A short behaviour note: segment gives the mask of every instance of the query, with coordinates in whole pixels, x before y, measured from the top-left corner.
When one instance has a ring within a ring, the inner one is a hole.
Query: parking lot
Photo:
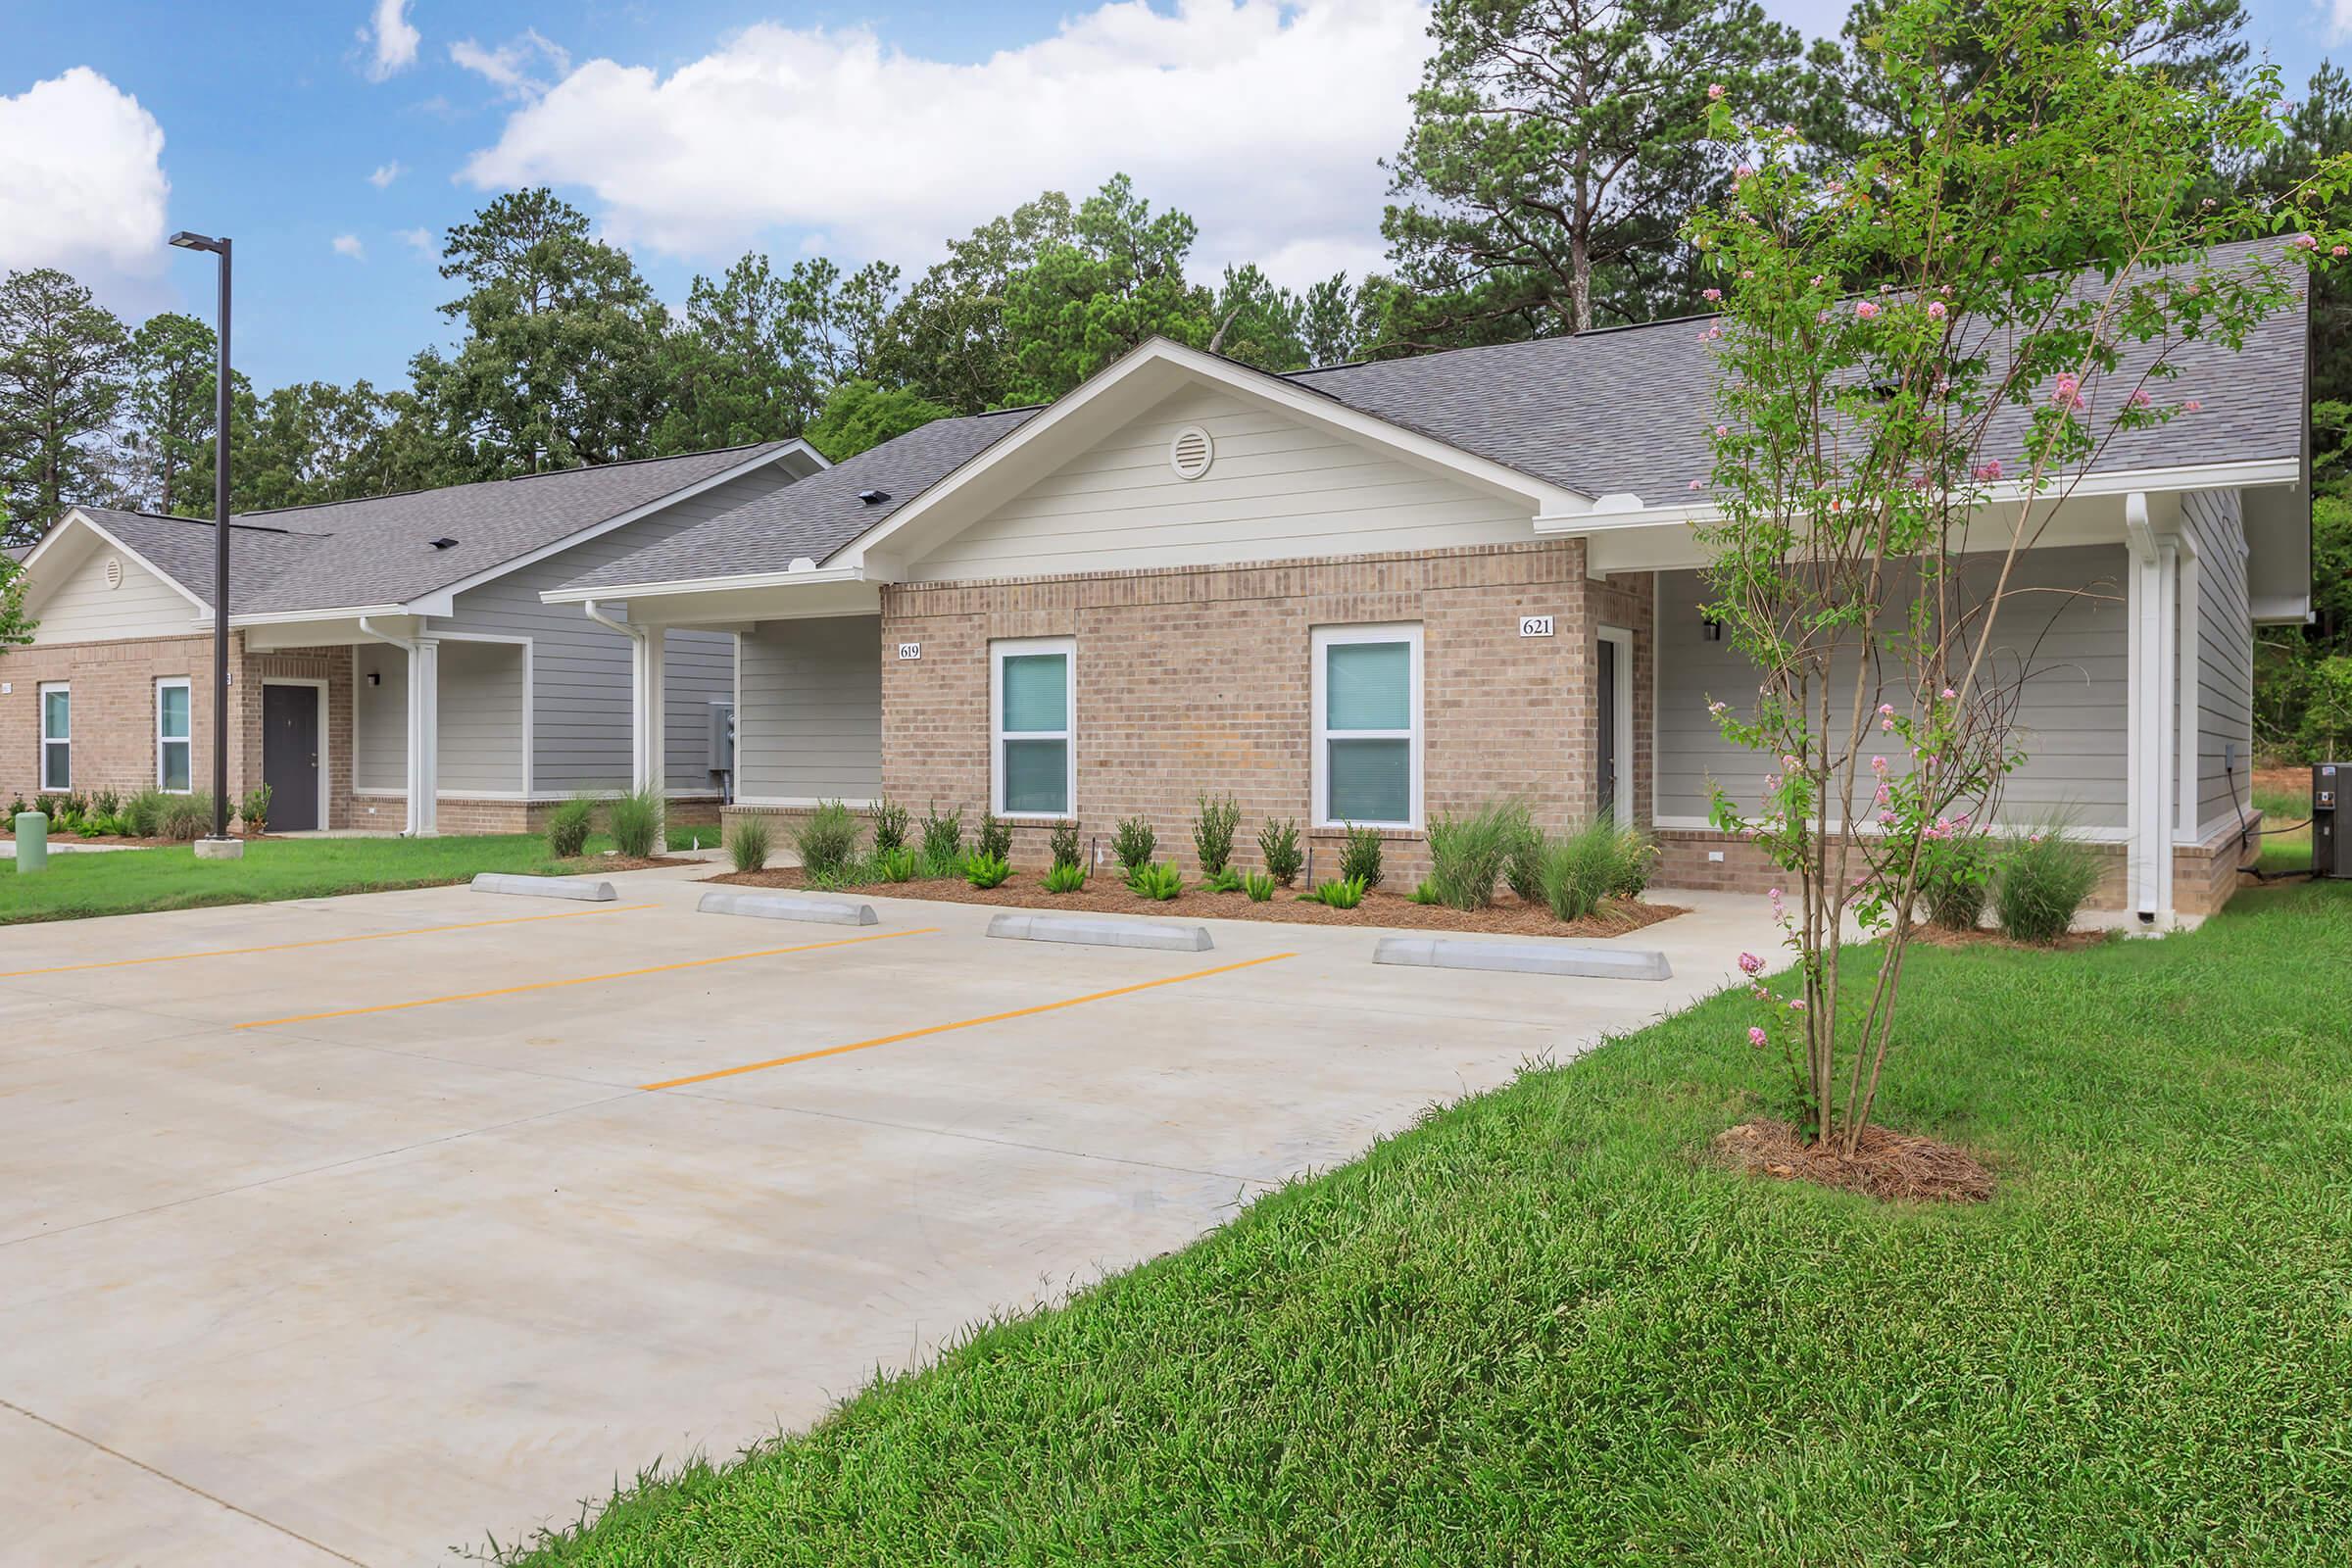
[[[1430,1106],[1498,1083],[1529,1058],[1560,1058],[1723,985],[1741,946],[1768,951],[1760,902],[1676,894],[1697,910],[1631,939],[1670,955],[1676,978],[1663,984],[1373,966],[1373,931],[1218,921],[1209,953],[1142,952],[985,939],[986,908],[876,899],[877,926],[830,927],[695,913],[700,869],[632,873],[610,906],[429,891],[0,929],[0,1561],[31,1563],[415,1563],[564,1518],[645,1465],[808,1424],[881,1369],[908,1366],[984,1314],[1024,1307],[1188,1242],[1291,1176],[1345,1160]]]

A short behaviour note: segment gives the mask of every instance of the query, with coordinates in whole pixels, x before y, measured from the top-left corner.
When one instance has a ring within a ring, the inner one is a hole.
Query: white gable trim
[[[90,517],[77,507],[71,509],[63,519],[49,531],[20,564],[28,579],[26,612],[33,611],[47,594],[41,577],[33,575],[34,568],[77,525],[95,535],[100,541],[124,555],[193,607],[199,620],[210,622],[210,606],[164,569]]]

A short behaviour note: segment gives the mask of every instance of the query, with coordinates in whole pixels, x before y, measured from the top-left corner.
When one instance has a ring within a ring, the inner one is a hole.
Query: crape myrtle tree
[[[1763,1012],[1748,1040],[1786,1053],[1808,1134],[1850,1156],[1860,1148],[1895,1031],[1899,983],[1923,869],[1986,824],[2021,755],[2013,719],[2025,671],[1994,652],[2020,557],[2117,435],[2200,416],[2196,386],[2172,386],[2180,345],[2201,338],[2236,347],[2265,316],[2292,305],[2298,267],[2346,248],[2312,219],[2347,187],[2343,165],[2329,162],[2263,205],[2185,196],[2217,163],[2258,156],[2276,140],[2277,74],[2257,70],[2240,85],[2130,61],[2130,44],[2179,11],[2180,0],[1909,0],[1865,42],[1895,110],[1888,128],[1850,158],[1821,158],[1788,127],[1743,123],[1734,92],[1716,93],[1709,130],[1740,158],[1730,198],[1691,223],[1722,316],[1702,331],[1721,358],[1711,483],[1721,521],[1706,528],[1708,614],[1754,666],[1757,692],[1714,694],[1709,706],[1726,737],[1770,759],[1760,798],[1740,801],[1717,786],[1711,820],[1760,846],[1794,893],[1773,898],[1798,967],[1792,996],[1751,986]],[[1843,952],[1839,938],[1857,928],[1884,936],[1876,947]],[[2222,259],[2210,247],[2252,235],[2264,243]]]

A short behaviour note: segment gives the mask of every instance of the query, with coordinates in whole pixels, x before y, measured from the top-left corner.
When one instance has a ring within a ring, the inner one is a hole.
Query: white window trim
[[[193,767],[193,741],[194,719],[192,701],[192,683],[190,677],[165,677],[155,681],[156,751],[155,775],[157,788],[165,794],[192,794],[195,775]],[[163,731],[164,713],[163,693],[173,688],[189,691],[188,733],[185,737],[167,737]],[[177,744],[186,748],[188,760],[187,772],[189,783],[185,789],[172,790],[164,783],[168,775],[165,760],[167,744]]]
[[[73,761],[72,753],[72,706],[70,682],[43,682],[36,687],[37,719],[39,742],[36,771],[42,794],[72,790]],[[68,696],[67,733],[62,736],[51,736],[48,727],[48,696],[54,693],[64,693]],[[49,777],[48,760],[51,748],[61,744],[66,750],[66,779],[52,784]]]
[[[1403,739],[1409,742],[1409,808],[1407,821],[1355,821],[1352,825],[1417,832],[1423,827],[1424,680],[1422,626],[1418,623],[1315,627],[1311,630],[1312,812],[1316,829],[1349,826],[1329,811],[1329,741],[1333,739]],[[1327,651],[1334,646],[1402,642],[1408,646],[1410,723],[1407,729],[1331,731],[1327,725]]]
[[[1078,807],[1076,784],[1076,670],[1075,638],[1067,637],[994,640],[990,645],[991,813],[1008,820],[1050,822],[1076,818]],[[1065,660],[1065,728],[1058,731],[1006,732],[1003,727],[1004,664],[1007,657],[1060,654]],[[1004,802],[1004,747],[1008,740],[1059,740],[1065,743],[1065,810],[1052,812],[1007,811]]]

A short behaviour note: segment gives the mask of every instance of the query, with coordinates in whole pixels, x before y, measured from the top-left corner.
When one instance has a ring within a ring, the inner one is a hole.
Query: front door
[[[263,708],[263,777],[272,792],[268,822],[272,831],[299,831],[318,829],[319,705],[322,692],[310,686],[265,685]]]
[[[1598,785],[1597,808],[1600,815],[1608,819],[1615,815],[1619,762],[1617,752],[1618,714],[1617,643],[1604,637],[1597,642],[1598,736],[1596,766]]]

